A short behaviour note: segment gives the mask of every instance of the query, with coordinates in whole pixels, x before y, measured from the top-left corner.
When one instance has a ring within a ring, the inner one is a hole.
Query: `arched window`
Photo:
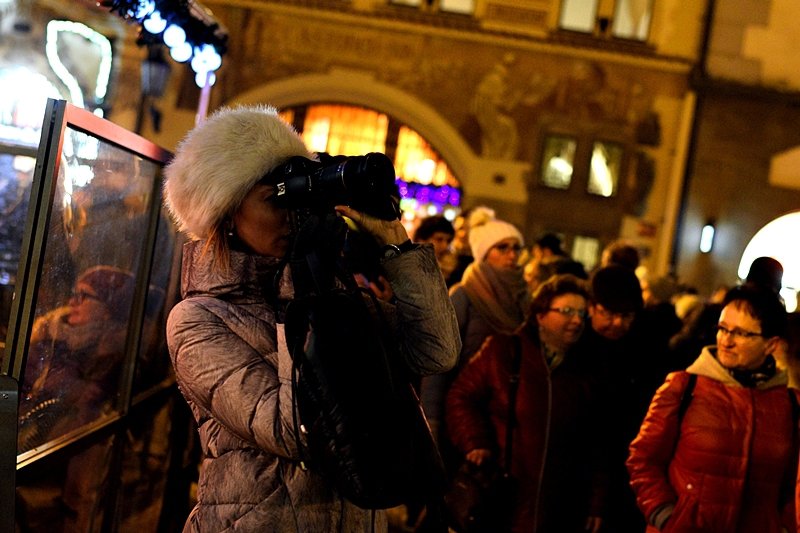
[[[340,104],[314,104],[282,110],[281,116],[296,127],[311,150],[336,155],[362,155],[369,152],[383,152],[393,160],[397,175],[397,182],[401,197],[401,207],[404,213],[404,222],[409,228],[413,227],[415,219],[436,214],[442,214],[452,221],[459,211],[461,203],[461,186],[447,164],[433,147],[417,132],[386,114],[366,108]]]

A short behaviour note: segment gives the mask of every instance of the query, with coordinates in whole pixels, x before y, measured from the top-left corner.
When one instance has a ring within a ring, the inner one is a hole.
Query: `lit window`
[[[616,193],[618,184],[623,151],[621,146],[612,143],[600,142],[595,142],[593,148],[590,169],[590,175],[587,190],[590,194],[594,194],[606,197],[612,196]]]
[[[474,0],[440,0],[439,5],[439,10],[449,12],[465,14],[472,14],[475,8],[475,4]]]
[[[303,139],[311,150],[321,152],[327,152],[333,155],[361,155],[371,152],[383,152],[385,148],[386,137],[388,126],[388,117],[384,114],[358,107],[337,105],[315,105],[308,108],[303,129]]]
[[[575,260],[583,264],[585,270],[590,271],[597,265],[600,251],[600,243],[598,239],[591,237],[576,235],[573,241],[572,250],[570,255]]]
[[[552,136],[545,139],[545,143],[541,171],[541,183],[548,187],[560,189],[568,189],[571,183],[575,153],[577,143],[574,139],[565,137]]]
[[[647,39],[652,15],[652,0],[617,0],[612,27],[612,35],[616,37],[643,41]]]
[[[559,22],[559,26],[564,29],[581,32],[592,33],[595,29],[598,0],[564,0],[561,6],[561,10]]]
[[[409,182],[416,182],[438,186],[446,185],[458,187],[458,183],[446,164],[430,146],[419,134],[407,127],[401,126],[399,132],[395,161],[398,177]]]

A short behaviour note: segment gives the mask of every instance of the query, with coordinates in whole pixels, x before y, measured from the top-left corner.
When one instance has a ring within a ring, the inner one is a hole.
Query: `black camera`
[[[293,157],[269,173],[268,182],[276,186],[275,203],[280,206],[292,210],[301,210],[308,209],[319,213],[331,210],[335,205],[347,205],[357,210],[384,220],[394,220],[400,217],[399,200],[399,193],[395,180],[395,171],[391,160],[384,154],[375,152],[360,156],[333,156],[323,153],[319,154],[320,160],[316,161],[300,156]]]

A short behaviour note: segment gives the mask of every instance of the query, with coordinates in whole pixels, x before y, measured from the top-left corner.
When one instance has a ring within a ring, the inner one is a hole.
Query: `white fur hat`
[[[178,147],[174,158],[165,169],[164,197],[166,205],[181,230],[187,232],[192,238],[205,238],[218,223],[237,208],[251,189],[264,175],[293,156],[314,157],[292,127],[277,115],[277,111],[271,106],[245,106],[234,108],[223,108],[187,134]]]
[[[492,247],[501,241],[507,238],[513,238],[518,240],[520,245],[524,247],[524,239],[520,231],[510,223],[499,220],[493,218],[493,212],[492,212],[470,217],[470,225],[468,238],[473,257],[477,261],[482,261]]]

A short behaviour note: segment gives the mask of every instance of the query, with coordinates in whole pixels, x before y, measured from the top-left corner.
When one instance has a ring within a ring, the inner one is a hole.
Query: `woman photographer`
[[[293,241],[288,211],[275,202],[276,185],[268,174],[293,156],[314,157],[291,127],[266,106],[222,109],[187,135],[166,171],[165,202],[181,229],[193,238],[184,248],[181,301],[171,312],[167,327],[169,348],[179,385],[197,420],[203,454],[196,504],[184,531],[385,531],[385,514],[358,508],[338,494],[320,474],[301,465],[305,436],[293,421],[292,361],[287,349],[283,324],[285,305],[294,292],[291,275],[283,260]],[[386,249],[381,265],[396,297],[382,309],[395,327],[405,365],[410,372],[424,374],[445,371],[454,365],[460,346],[456,321],[431,247],[406,244],[408,237],[400,221],[382,221],[344,206],[336,206],[337,213],[348,217]]]

